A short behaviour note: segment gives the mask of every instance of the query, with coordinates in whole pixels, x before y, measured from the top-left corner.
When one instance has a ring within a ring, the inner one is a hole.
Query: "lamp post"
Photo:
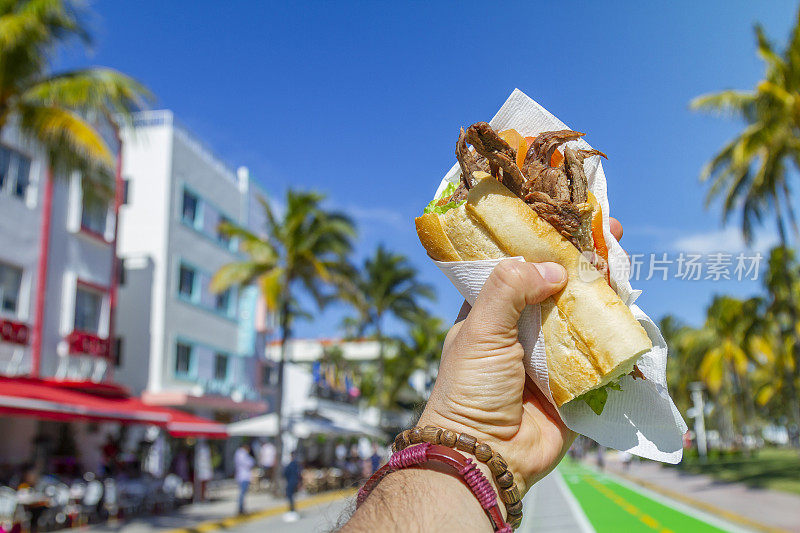
[[[704,405],[703,392],[704,386],[702,382],[693,382],[689,384],[693,406],[689,414],[694,420],[694,427],[697,442],[698,452],[702,460],[705,461],[707,454],[707,444],[704,420]]]

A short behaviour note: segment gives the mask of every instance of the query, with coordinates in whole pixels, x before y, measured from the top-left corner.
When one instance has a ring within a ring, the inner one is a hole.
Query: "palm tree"
[[[330,287],[341,287],[346,281],[343,274],[346,264],[346,256],[350,253],[355,230],[352,221],[343,214],[326,210],[321,206],[324,196],[316,192],[301,192],[289,190],[286,197],[285,209],[280,219],[266,200],[260,199],[265,216],[266,224],[264,237],[242,227],[225,221],[219,229],[229,236],[239,240],[241,250],[248,257],[244,260],[227,264],[218,270],[211,281],[211,289],[219,293],[230,287],[255,284],[259,287],[269,311],[278,313],[280,342],[276,409],[279,429],[283,428],[282,411],[284,372],[287,342],[292,337],[292,324],[303,312],[297,304],[298,295],[301,291],[311,296],[320,309],[331,300]],[[283,443],[278,439],[279,458]]]
[[[723,219],[725,223],[736,212],[740,212],[742,234],[748,243],[752,242],[755,227],[766,217],[774,218],[783,249],[787,247],[790,233],[796,240],[798,230],[791,197],[790,168],[800,169],[800,14],[799,10],[787,47],[779,53],[766,36],[762,26],[755,27],[758,54],[765,63],[765,76],[752,91],[728,90],[698,97],[691,102],[692,108],[731,115],[743,121],[745,126],[742,132],[722,148],[703,169],[700,179],[711,182],[706,202],[722,199]],[[786,325],[782,332],[789,336],[794,370],[790,385],[794,390],[800,371],[800,314],[796,292],[792,290],[786,292]],[[800,422],[800,408],[797,404],[797,395],[793,392],[792,409],[795,423]],[[788,271],[790,266],[785,264],[781,267]]]
[[[130,121],[132,112],[142,108],[151,95],[145,87],[128,76],[108,68],[92,68],[51,73],[50,60],[57,47],[76,39],[88,45],[91,40],[84,23],[83,3],[70,0],[0,0],[0,132],[6,125],[15,124],[24,138],[43,148],[47,154],[50,171],[57,176],[67,176],[73,171],[80,171],[84,184],[84,189],[90,197],[108,199],[112,190],[114,171],[113,152],[95,127],[99,120],[106,120],[115,127],[117,120]]]
[[[785,390],[788,401],[788,411],[795,424],[800,424],[800,403],[797,392],[799,367],[797,355],[799,351],[797,309],[795,305],[800,291],[800,267],[792,250],[781,246],[773,249],[770,254],[764,285],[768,293],[767,311],[778,332],[778,345],[773,355],[773,362],[780,364],[782,373],[772,379],[782,381],[781,388]],[[785,361],[784,351],[792,355],[790,363]]]
[[[694,98],[690,105],[694,109],[731,115],[743,121],[745,129],[724,147],[703,169],[700,179],[711,182],[707,198],[709,202],[723,198],[723,215],[726,221],[734,212],[741,212],[741,227],[743,235],[749,243],[753,237],[753,230],[766,215],[773,215],[783,244],[787,243],[787,230],[791,228],[797,234],[794,211],[790,199],[789,168],[800,166],[800,75],[800,24],[796,21],[788,46],[779,54],[771,44],[760,25],[755,28],[758,52],[766,67],[765,78],[751,91],[727,90]]]
[[[705,349],[698,370],[698,374],[719,403],[730,407],[731,427],[746,434],[752,432],[754,412],[749,370],[757,363],[756,354],[763,350],[765,329],[769,324],[762,320],[764,304],[760,298],[752,298],[744,301],[727,296],[716,296],[707,310],[707,321],[698,336],[704,340]]]
[[[410,323],[420,311],[419,298],[434,299],[434,292],[431,286],[417,280],[417,270],[410,264],[405,256],[388,251],[380,244],[373,255],[365,260],[362,271],[353,273],[351,286],[341,295],[356,309],[357,334],[362,335],[367,332],[373,333],[378,340],[379,346],[376,395],[379,407],[386,407],[382,375],[385,373],[385,353],[384,320],[388,314]]]
[[[381,403],[389,408],[398,404],[399,397],[408,384],[410,379],[414,373],[420,371],[424,373],[426,379],[432,377],[430,374],[435,364],[439,360],[447,331],[444,327],[442,319],[431,316],[427,311],[421,311],[413,317],[408,334],[408,341],[400,341],[396,356],[386,361],[386,375],[378,376],[384,383],[385,397]]]

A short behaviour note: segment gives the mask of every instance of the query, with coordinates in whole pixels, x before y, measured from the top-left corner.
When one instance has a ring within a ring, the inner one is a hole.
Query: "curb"
[[[227,518],[205,522],[186,528],[179,528],[167,531],[167,533],[206,533],[223,529],[227,529],[238,525],[271,517],[285,513],[289,510],[288,503],[275,506],[243,515],[232,516]],[[299,501],[295,504],[297,509],[304,509],[354,496],[357,492],[356,489],[344,489],[310,497]]]

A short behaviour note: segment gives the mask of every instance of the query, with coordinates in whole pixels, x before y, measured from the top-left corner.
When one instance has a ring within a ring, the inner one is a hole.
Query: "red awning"
[[[10,377],[0,376],[0,414],[33,417],[42,419],[68,422],[78,420],[107,421],[164,426],[173,437],[192,437],[227,438],[226,427],[222,424],[172,408],[145,404],[139,398],[127,396],[123,389],[107,384],[92,384],[79,388],[76,382],[37,379],[25,377]]]
[[[174,437],[195,437],[218,438],[227,438],[228,434],[225,425],[175,409],[161,408],[170,413],[171,419],[167,424],[167,431]]]
[[[134,397],[102,397],[61,387],[55,382],[23,377],[8,377],[0,376],[0,413],[11,415],[30,416],[38,418],[61,421],[81,420],[114,421],[125,423],[138,423],[165,426],[171,419],[171,415],[163,410],[156,410]]]

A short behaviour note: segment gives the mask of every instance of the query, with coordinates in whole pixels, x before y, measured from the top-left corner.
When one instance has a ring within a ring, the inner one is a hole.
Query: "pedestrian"
[[[245,496],[248,490],[251,480],[252,472],[255,462],[252,456],[249,443],[243,442],[236,451],[234,455],[235,475],[235,479],[239,486],[238,510],[238,514],[242,515],[245,514]]]
[[[197,444],[195,450],[195,467],[196,477],[199,486],[198,497],[198,501],[205,501],[206,495],[207,482],[213,477],[213,471],[211,453],[208,443],[205,439],[201,439]]]
[[[262,486],[265,479],[269,482],[273,479],[274,471],[276,460],[276,452],[277,452],[275,444],[271,440],[267,440],[260,446],[258,455],[259,463],[262,472],[260,482]]]
[[[382,458],[380,452],[378,443],[374,442],[372,445],[373,452],[370,458],[371,466],[371,473],[373,473],[379,469],[382,461]]]
[[[627,471],[629,470],[633,459],[633,455],[627,451],[620,452],[622,465],[624,470]]]
[[[294,522],[300,519],[295,507],[295,495],[300,487],[302,476],[302,468],[297,458],[297,451],[291,452],[291,460],[284,469],[283,474],[286,481],[286,494],[289,504],[289,512],[284,515],[284,520],[288,522]]]

